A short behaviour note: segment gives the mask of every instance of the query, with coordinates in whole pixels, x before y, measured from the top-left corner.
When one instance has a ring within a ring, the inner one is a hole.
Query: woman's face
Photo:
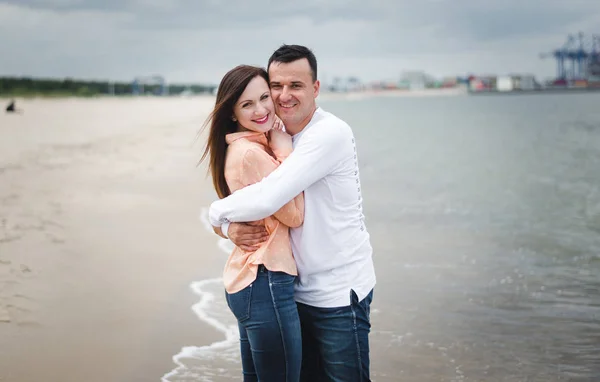
[[[234,106],[234,116],[237,121],[238,125],[244,129],[265,133],[271,129],[275,120],[274,104],[271,98],[270,90],[266,81],[262,77],[258,76],[251,80]]]

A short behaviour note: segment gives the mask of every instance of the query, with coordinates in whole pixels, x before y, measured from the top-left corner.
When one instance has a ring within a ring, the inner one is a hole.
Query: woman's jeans
[[[282,272],[271,272],[261,265],[255,281],[243,290],[233,294],[225,293],[228,305],[238,321],[244,381],[279,382],[297,382],[300,378],[302,355],[302,341],[300,323],[297,307],[294,298],[294,285],[295,277]]]

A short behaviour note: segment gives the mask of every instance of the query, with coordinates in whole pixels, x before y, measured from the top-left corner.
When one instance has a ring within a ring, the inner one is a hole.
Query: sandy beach
[[[221,335],[197,318],[190,307],[199,300],[190,288],[191,281],[218,276],[224,262],[215,237],[205,230],[198,218],[200,208],[215,198],[204,167],[196,167],[202,146],[195,136],[214,101],[211,97],[169,98],[18,100],[23,115],[0,114],[0,339],[0,380],[4,382],[67,381],[156,381],[175,367],[172,357],[181,351],[182,346],[207,344],[222,339]]]

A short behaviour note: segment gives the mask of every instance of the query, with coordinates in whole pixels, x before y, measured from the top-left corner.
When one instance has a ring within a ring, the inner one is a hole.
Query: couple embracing
[[[365,226],[355,140],[350,125],[315,104],[320,86],[317,76],[317,61],[310,49],[298,45],[282,45],[268,60],[267,70],[257,67],[241,65],[229,71],[219,85],[215,107],[208,120],[209,134],[203,160],[208,158],[210,171],[219,200],[212,203],[208,217],[216,233],[236,244],[226,263],[223,275],[227,302],[238,323],[244,381],[289,382],[344,381],[369,381],[369,358],[370,306],[376,281],[369,235]]]

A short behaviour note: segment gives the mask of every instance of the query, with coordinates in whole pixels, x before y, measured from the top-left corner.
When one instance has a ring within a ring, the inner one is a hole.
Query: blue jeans
[[[356,293],[351,290],[351,305],[337,308],[319,308],[303,304],[297,302],[301,323],[303,342],[303,362],[301,376],[301,381],[308,382],[332,381],[337,382],[363,382],[370,381],[370,368],[368,336],[370,332],[370,306],[373,296],[373,289],[362,301],[358,301]]]
[[[279,382],[299,382],[302,359],[302,341],[300,324],[298,312],[294,297],[294,282],[296,277],[282,272],[270,272],[264,266],[260,266],[256,280],[250,285],[239,292],[231,294],[226,293],[227,304],[239,323],[241,357],[244,381]]]

